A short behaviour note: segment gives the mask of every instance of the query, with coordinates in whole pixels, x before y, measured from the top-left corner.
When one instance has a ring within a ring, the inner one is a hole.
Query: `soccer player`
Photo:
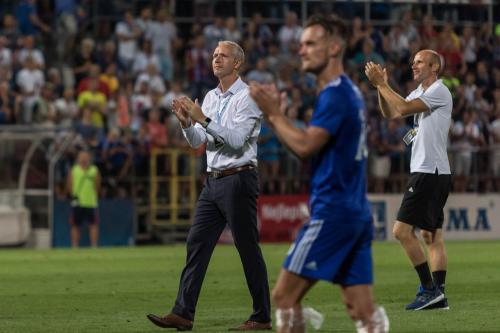
[[[394,119],[414,115],[414,128],[407,133],[403,139],[406,144],[413,144],[410,167],[411,173],[396,221],[392,231],[406,252],[419,277],[421,285],[414,302],[406,306],[406,310],[416,310],[437,308],[448,309],[448,302],[444,295],[447,266],[447,256],[444,243],[442,228],[444,217],[443,209],[451,187],[451,177],[447,151],[447,140],[451,122],[452,104],[452,96],[449,90],[438,78],[443,66],[442,56],[432,50],[421,50],[414,56],[412,67],[414,80],[420,85],[404,99],[388,85],[387,72],[380,65],[368,62],[365,67],[365,72],[372,85],[377,88],[381,112],[385,118]],[[422,247],[415,233],[416,228],[421,229],[421,234],[427,246],[432,275]]]
[[[358,332],[388,332],[389,323],[383,308],[374,306],[372,287],[373,280],[371,247],[372,237],[372,218],[366,194],[366,154],[365,105],[359,90],[344,73],[342,64],[346,43],[346,29],[343,23],[333,15],[311,16],[301,36],[299,54],[302,61],[302,69],[316,75],[318,89],[317,104],[310,123],[306,129],[299,129],[279,111],[279,94],[274,86],[251,84],[251,94],[279,138],[294,154],[303,159],[312,157],[311,194],[310,198],[311,220],[302,227],[285,260],[272,294],[272,298],[276,306],[277,332],[306,332],[301,301],[308,291],[319,279],[340,285],[347,312],[355,323]]]

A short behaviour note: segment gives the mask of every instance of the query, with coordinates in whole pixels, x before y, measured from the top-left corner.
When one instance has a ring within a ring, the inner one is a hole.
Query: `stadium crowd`
[[[300,71],[300,60],[297,55],[302,28],[295,12],[287,12],[281,24],[267,24],[261,13],[255,12],[240,29],[235,18],[216,16],[206,25],[196,22],[181,30],[168,6],[154,6],[146,2],[138,10],[126,9],[116,18],[112,16],[100,23],[90,21],[90,1],[42,1],[24,0],[11,7],[1,7],[0,48],[0,124],[38,124],[42,126],[61,126],[71,128],[81,137],[81,144],[90,148],[111,195],[127,195],[127,186],[119,187],[133,175],[146,177],[149,172],[149,154],[152,149],[166,147],[188,149],[176,119],[170,112],[172,100],[184,94],[199,99],[217,83],[211,72],[211,53],[219,40],[231,40],[241,44],[247,56],[244,80],[265,83],[275,83],[282,92],[282,110],[298,126],[306,127],[313,109],[315,85],[314,79]],[[454,191],[499,191],[500,184],[500,26],[494,27],[485,22],[455,26],[450,22],[437,26],[432,17],[410,9],[403,12],[396,25],[379,27],[357,17],[351,21],[351,36],[348,44],[346,70],[360,88],[367,104],[370,190],[376,192],[400,191],[409,163],[410,152],[401,139],[412,124],[412,119],[387,121],[379,116],[376,92],[370,88],[363,71],[366,61],[383,63],[388,69],[392,86],[403,95],[415,89],[409,64],[411,55],[424,48],[436,49],[444,58],[447,64],[441,78],[454,95],[453,123],[450,132],[449,153],[455,179]],[[259,140],[259,159],[263,193],[297,193],[307,191],[307,167],[284,149],[270,129],[264,123]],[[73,161],[76,149],[70,149],[58,167],[59,180],[63,181]],[[481,189],[471,182],[473,175],[480,178]],[[198,151],[197,155],[202,160],[204,151]]]

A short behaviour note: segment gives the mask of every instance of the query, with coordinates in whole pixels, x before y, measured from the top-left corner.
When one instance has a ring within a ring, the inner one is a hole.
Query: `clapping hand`
[[[189,114],[190,118],[199,123],[201,123],[205,121],[206,117],[203,113],[197,99],[193,101],[189,98],[185,96],[178,98],[179,103],[181,104],[183,109]]]
[[[192,121],[190,115],[181,102],[180,99],[174,99],[172,103],[172,109],[175,115],[183,128],[186,128],[190,126]]]
[[[388,77],[386,69],[381,67],[381,65],[373,63],[374,62],[368,62],[365,66],[365,73],[371,84],[376,88],[380,85],[388,82]]]
[[[259,107],[265,116],[268,117],[272,115],[281,114],[280,107],[280,101],[281,99],[280,94],[277,88],[274,84],[260,84],[253,82],[250,86],[250,92],[251,96]]]

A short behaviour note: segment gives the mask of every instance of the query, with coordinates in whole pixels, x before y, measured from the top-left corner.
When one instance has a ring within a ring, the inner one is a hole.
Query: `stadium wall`
[[[99,246],[123,246],[134,245],[134,223],[133,219],[134,213],[134,206],[131,200],[125,199],[105,199],[99,201]],[[55,210],[52,243],[53,247],[71,247],[69,218],[71,213],[71,207],[68,200],[54,202]],[[82,233],[81,246],[89,246],[88,232],[83,231]]]
[[[488,194],[451,194],[444,210],[444,222],[445,238],[451,240],[469,240],[500,239],[500,195]],[[288,242],[293,239],[301,224],[308,219],[307,196],[263,196],[259,199],[258,212],[262,242]],[[395,240],[391,232],[402,198],[402,194],[371,194],[369,198],[372,208],[372,213],[374,218],[375,240]]]

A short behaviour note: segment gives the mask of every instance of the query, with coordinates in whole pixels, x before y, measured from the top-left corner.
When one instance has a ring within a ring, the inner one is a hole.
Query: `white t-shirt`
[[[407,96],[406,100],[409,101],[419,98],[428,107],[429,111],[419,113],[414,115],[414,127],[418,132],[413,142],[410,169],[413,172],[430,173],[434,174],[437,168],[438,174],[451,174],[450,169],[447,152],[447,141],[451,123],[451,116],[453,105],[451,93],[441,80],[437,80],[429,87],[424,91],[421,84]]]
[[[131,39],[127,40],[118,40],[118,56],[122,59],[129,61],[135,57],[137,43],[136,39]],[[119,36],[126,37],[134,37],[134,32],[132,27],[128,23],[124,22],[118,22],[115,29],[115,34]]]

